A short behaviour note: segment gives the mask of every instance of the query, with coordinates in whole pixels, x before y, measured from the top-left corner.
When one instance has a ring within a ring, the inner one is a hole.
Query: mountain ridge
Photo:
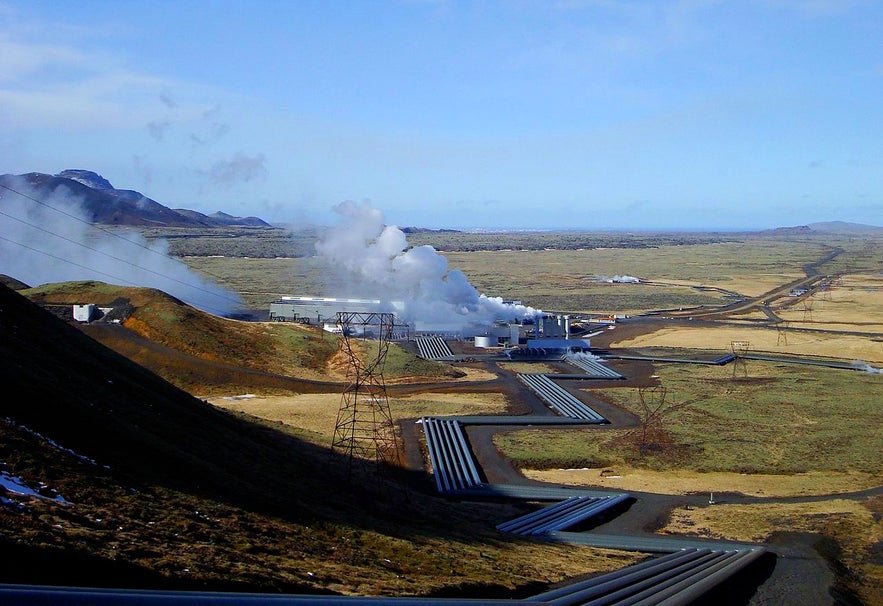
[[[219,211],[210,215],[187,209],[172,209],[134,190],[115,188],[107,179],[92,171],[80,169],[66,169],[55,175],[34,172],[17,175],[7,174],[0,175],[0,183],[7,191],[0,191],[0,200],[10,192],[22,194],[43,204],[57,196],[72,197],[79,201],[88,221],[98,224],[143,227],[185,227],[200,228],[223,227],[272,227],[269,223],[257,217],[238,217]],[[30,190],[27,194],[18,190],[26,188]]]
[[[801,225],[789,226],[785,226],[758,231],[762,235],[794,235],[826,233],[859,235],[871,233],[876,234],[883,233],[883,227],[874,225],[840,221],[829,221],[825,222],[817,222]]]

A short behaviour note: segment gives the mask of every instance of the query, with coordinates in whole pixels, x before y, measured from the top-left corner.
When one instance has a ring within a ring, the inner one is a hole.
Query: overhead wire
[[[112,279],[121,281],[134,286],[138,286],[138,285],[124,278],[110,274],[70,260],[35,248],[30,246],[10,239],[0,235],[0,240],[8,242],[47,256],[67,263],[105,276]],[[1,212],[0,214],[7,214]]]
[[[90,228],[103,232],[113,237],[123,240],[128,243],[141,248],[146,251],[155,254],[164,259],[170,259],[167,255],[153,249],[138,242],[125,238],[118,233],[107,229],[98,224],[85,220],[81,217],[67,212],[51,205],[39,199],[19,191],[0,182],[0,187],[17,194],[38,204],[74,220],[84,224]],[[207,271],[202,272],[218,280],[224,280],[221,276],[215,275]]]
[[[14,216],[0,210],[0,214],[42,232],[46,233],[77,246],[87,249],[133,267],[156,275],[162,278],[225,300],[233,304],[241,304],[240,300],[226,295],[221,291],[213,291],[140,265],[77,241]],[[0,187],[62,215],[119,239],[131,245],[136,246],[165,260],[174,260],[173,258],[150,247],[124,237],[119,234],[85,220],[7,185],[0,182]],[[112,275],[94,268],[80,264],[70,260],[5,237],[0,237],[3,240],[58,260],[108,277],[135,286],[140,285],[127,279]],[[222,310],[216,307],[214,311],[221,312]],[[210,305],[203,305],[211,309]]]

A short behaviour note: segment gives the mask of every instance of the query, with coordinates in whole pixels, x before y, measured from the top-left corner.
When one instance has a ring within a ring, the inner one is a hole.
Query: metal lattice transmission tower
[[[733,378],[735,379],[738,373],[745,377],[748,377],[746,360],[745,356],[747,355],[751,344],[747,341],[731,341],[731,350],[735,358],[733,362]]]
[[[639,449],[642,455],[646,451],[651,432],[660,425],[664,411],[667,388],[661,385],[657,386],[643,387],[639,388],[639,396],[641,408],[640,419]]]
[[[804,300],[804,309],[803,322],[813,322],[812,312],[813,304],[813,300],[809,298]]]
[[[362,463],[375,462],[378,472],[385,465],[399,465],[400,453],[394,424],[390,410],[388,397],[382,373],[394,327],[394,314],[388,313],[338,312],[337,318],[342,350],[348,358],[347,378],[349,383],[343,392],[332,441],[332,451],[344,454],[347,460],[347,472],[351,471],[354,460]]]
[[[781,344],[788,345],[787,338],[788,322],[784,321],[781,321],[775,324],[777,331],[777,345]]]

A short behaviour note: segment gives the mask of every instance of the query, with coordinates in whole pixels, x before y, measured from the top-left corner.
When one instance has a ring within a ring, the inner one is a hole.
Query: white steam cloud
[[[379,299],[385,308],[395,313],[399,320],[416,324],[417,330],[430,330],[465,333],[499,320],[514,321],[533,317],[541,312],[530,307],[504,302],[501,297],[489,297],[475,290],[461,270],[449,269],[446,258],[429,245],[409,247],[406,236],[398,227],[385,225],[382,212],[366,204],[358,205],[352,202],[343,202],[333,209],[341,218],[341,224],[325,233],[316,244],[317,256],[329,267],[343,270],[342,282],[350,295]]]
[[[604,359],[588,352],[574,352],[569,350],[565,355],[566,360],[580,361],[605,362]]]
[[[594,278],[598,281],[608,283],[640,283],[640,279],[636,277],[632,276],[624,275],[616,275],[611,277],[609,276],[598,276]]]
[[[855,360],[852,362],[852,366],[862,371],[873,374],[883,374],[883,368],[879,368],[872,366],[868,363],[864,361],[860,360]]]
[[[223,316],[242,307],[238,295],[204,279],[181,262],[169,256],[167,242],[160,240],[149,242],[137,233],[118,235],[92,227],[77,198],[60,188],[47,197],[33,191],[22,179],[6,181],[10,189],[0,188],[0,273],[32,286],[55,282],[93,280],[119,285],[157,288],[201,310]]]

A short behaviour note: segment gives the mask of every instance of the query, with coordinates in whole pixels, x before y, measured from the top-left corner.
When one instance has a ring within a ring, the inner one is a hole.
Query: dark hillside
[[[366,484],[357,465],[349,478],[342,461],[326,449],[306,444],[277,427],[215,409],[112,350],[5,286],[0,286],[0,378],[4,391],[0,407],[0,470],[4,487],[0,493],[0,583],[262,591],[296,593],[334,592],[365,595],[414,595],[462,591],[512,598],[536,592],[542,583],[559,581],[564,570],[574,574],[622,565],[571,547],[523,544],[500,538],[493,522],[513,517],[518,509],[506,504],[455,503],[436,497],[429,479],[421,473],[411,482],[394,485],[371,476]]]
[[[100,463],[111,462],[114,469],[128,475],[132,481],[156,483],[253,506],[291,509],[310,480],[306,472],[315,468],[314,453],[304,453],[309,447],[244,421],[189,395],[151,372],[108,349],[4,286],[0,288],[0,374],[5,394],[0,410],[2,415]],[[263,459],[276,459],[284,455],[286,476],[268,475],[264,466],[257,464]],[[273,493],[261,489],[267,485],[274,485]]]
[[[346,495],[317,510],[313,499],[341,479],[329,455],[279,432],[213,408],[107,348],[5,286],[0,286],[0,373],[4,394],[0,406],[0,468],[5,478],[17,478],[51,498],[24,498],[0,488],[0,582],[21,583],[271,590],[314,592],[322,588],[295,578],[275,578],[272,573],[255,574],[266,563],[249,555],[231,556],[248,545],[257,546],[284,532],[302,555],[325,541],[322,532],[306,541],[296,538],[319,519],[328,522],[352,512]],[[279,515],[290,521],[285,526],[271,520]],[[215,545],[210,554],[202,547],[207,541]],[[326,467],[320,480],[314,470]]]

